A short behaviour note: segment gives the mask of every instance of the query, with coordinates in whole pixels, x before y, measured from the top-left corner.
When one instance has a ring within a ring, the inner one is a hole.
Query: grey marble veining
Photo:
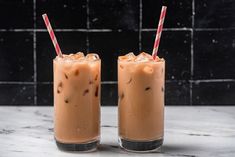
[[[50,157],[54,156],[59,157],[96,156],[137,156],[182,157],[205,157],[209,156],[220,157],[230,157],[235,156],[235,107],[166,107],[165,114],[165,138],[163,147],[160,153],[151,153],[145,154],[129,153],[120,149],[118,146],[117,137],[117,107],[102,107],[102,116],[101,120],[102,126],[101,133],[101,144],[98,151],[90,153],[69,153],[58,150],[55,144],[53,136],[53,107],[0,107],[0,157]]]

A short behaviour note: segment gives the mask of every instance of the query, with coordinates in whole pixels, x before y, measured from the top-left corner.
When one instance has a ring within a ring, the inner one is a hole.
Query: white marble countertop
[[[166,107],[165,118],[165,139],[161,153],[151,153],[147,154],[129,153],[124,151],[118,147],[117,136],[117,107],[102,107],[102,115],[101,144],[98,151],[90,153],[73,153],[63,152],[57,149],[53,136],[53,122],[52,118],[53,112],[53,107],[0,107],[0,157],[55,157],[99,156],[147,156],[180,157],[204,157],[208,156],[219,157],[235,157],[235,107]]]

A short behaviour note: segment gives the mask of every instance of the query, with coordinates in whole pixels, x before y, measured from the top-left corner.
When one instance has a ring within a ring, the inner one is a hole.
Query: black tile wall
[[[53,85],[52,83],[42,84],[39,83],[37,86],[37,105],[44,106],[53,105]]]
[[[161,10],[161,6],[165,5],[165,6],[169,7],[167,9],[167,15],[165,19],[164,27],[167,28],[175,28],[192,27],[192,0],[164,0],[160,1],[146,0],[142,0],[143,22],[143,28],[157,28],[159,18]]]
[[[0,49],[0,105],[53,105],[53,92],[52,88],[53,72],[52,60],[56,55],[43,21],[41,15],[47,13],[54,29],[63,53],[73,53],[78,51],[89,52],[97,52],[102,59],[102,94],[101,105],[117,105],[117,57],[132,51],[136,54],[141,51],[145,51],[151,53],[162,5],[168,6],[159,51],[159,56],[166,59],[166,77],[165,100],[166,105],[235,105],[234,93],[235,75],[235,63],[232,58],[235,58],[235,1],[231,0],[164,0],[160,1],[152,0],[76,0],[21,0],[23,1],[14,0],[10,1],[0,1]]]
[[[101,104],[103,105],[107,105],[116,106],[118,103],[118,91],[117,93],[118,88],[117,84],[102,84],[101,87]]]
[[[11,0],[9,1],[5,0],[1,0],[0,3],[0,18],[1,20],[0,29],[14,29],[19,28],[17,29],[28,28],[33,28],[33,0],[22,0],[24,1],[16,0]]]
[[[33,65],[34,64],[33,59],[33,34],[29,32],[0,32],[0,55],[1,53],[0,62],[0,81],[33,81],[34,72]]]
[[[48,16],[50,20],[52,27],[56,29],[62,28],[63,29],[68,28],[66,29],[76,28],[74,29],[81,28],[86,28],[87,13],[86,12],[86,0],[38,0],[36,5],[36,9],[37,21],[36,19],[37,28],[40,28],[44,29],[45,25],[42,19],[42,14],[47,13]]]
[[[34,85],[30,84],[0,84],[0,105],[34,105],[34,94],[35,96],[34,89]]]
[[[193,100],[193,105],[234,105],[235,103],[235,82],[231,82],[227,81],[229,82],[203,82],[197,83],[196,81],[193,85],[193,97],[192,102]]]
[[[235,13],[234,15],[235,7],[235,1],[233,0],[215,0],[211,1],[205,0],[196,0],[195,3],[195,27],[202,28],[234,28],[235,26]]]
[[[165,84],[165,104],[170,105],[189,105],[190,103],[190,86],[189,82],[183,81],[167,81]]]
[[[89,8],[90,28],[95,28],[95,29],[99,28],[106,29],[124,29],[129,30],[138,29],[139,27],[139,0],[128,0],[130,1],[124,0],[118,0],[120,1],[114,0],[98,0],[100,1],[94,0],[89,0]]]
[[[195,31],[194,44],[194,53],[195,51],[194,60],[194,79],[226,79],[235,78],[235,64],[234,60],[235,56],[235,30],[224,30],[222,31]]]

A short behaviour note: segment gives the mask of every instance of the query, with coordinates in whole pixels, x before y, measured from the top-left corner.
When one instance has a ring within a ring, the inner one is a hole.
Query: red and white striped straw
[[[157,55],[158,50],[161,36],[162,31],[165,17],[166,13],[167,6],[166,8],[166,6],[162,6],[161,13],[159,21],[157,30],[154,44],[152,55],[154,59],[155,59],[155,58]]]
[[[56,52],[59,57],[63,57],[60,47],[57,41],[56,37],[52,28],[49,20],[47,14],[43,14],[42,16],[46,26],[51,39],[55,48]]]

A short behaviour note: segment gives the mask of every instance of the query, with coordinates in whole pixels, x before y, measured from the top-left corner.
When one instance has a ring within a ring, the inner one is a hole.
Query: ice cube
[[[95,97],[98,97],[99,91],[99,86],[96,86],[95,95]]]
[[[133,58],[136,57],[134,53],[133,52],[129,52],[129,53],[125,55],[125,56],[129,58]]]
[[[125,56],[119,56],[118,59],[122,61],[126,60],[128,58]]]
[[[145,91],[147,91],[151,89],[152,88],[148,86],[148,87],[145,88]]]
[[[82,52],[76,52],[78,53],[74,54],[75,59],[80,59],[84,58],[84,53]]]
[[[74,54],[72,53],[68,55],[62,55],[64,56],[63,59],[63,60],[67,62],[71,62],[75,60],[80,60],[84,59],[84,54],[81,52],[79,52]]]
[[[124,56],[127,58],[127,61],[133,61],[136,57],[133,52],[130,52]]]
[[[83,95],[84,96],[89,93],[89,89],[85,89],[87,90],[84,90]]]
[[[120,61],[121,60],[130,61],[134,61],[134,60],[136,57],[133,52],[131,52],[123,56],[119,56]]]
[[[153,68],[152,67],[147,65],[147,66],[144,67],[143,70],[145,73],[152,74],[153,72]]]
[[[57,87],[57,92],[59,95],[62,91],[62,89],[63,85],[62,82],[60,82]]]
[[[141,53],[136,57],[135,61],[140,62],[146,62],[154,60],[153,59],[151,55],[147,53],[143,52]]]
[[[87,54],[85,58],[86,58],[87,61],[94,61],[99,59],[99,58],[98,54],[92,53],[88,53],[90,54]]]

